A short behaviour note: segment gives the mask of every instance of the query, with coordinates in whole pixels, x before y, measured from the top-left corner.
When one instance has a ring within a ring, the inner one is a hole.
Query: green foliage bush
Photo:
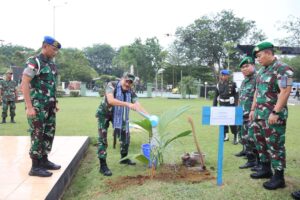
[[[70,96],[73,97],[79,97],[80,95],[80,90],[71,90],[70,92]]]
[[[215,91],[211,90],[209,92],[208,90],[208,95],[209,99],[213,99],[215,95]]]

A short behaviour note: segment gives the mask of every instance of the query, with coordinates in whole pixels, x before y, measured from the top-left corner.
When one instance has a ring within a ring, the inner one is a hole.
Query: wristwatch
[[[279,112],[277,112],[274,110],[273,109],[272,114],[277,115],[279,115]]]

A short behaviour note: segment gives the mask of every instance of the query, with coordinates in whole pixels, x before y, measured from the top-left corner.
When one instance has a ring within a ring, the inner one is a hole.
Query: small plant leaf
[[[135,159],[145,164],[149,164],[149,160],[142,154],[132,154],[134,155],[129,155],[119,160],[122,161],[128,159]]]
[[[152,127],[151,123],[149,119],[144,119],[140,121],[134,121],[133,123],[141,127],[146,130],[149,134],[149,138],[153,137],[152,136]]]
[[[164,147],[164,148],[168,146],[168,144],[169,144],[173,141],[179,138],[187,136],[193,132],[191,130],[187,130],[187,131],[182,132],[175,136],[176,137],[171,138],[165,142]]]

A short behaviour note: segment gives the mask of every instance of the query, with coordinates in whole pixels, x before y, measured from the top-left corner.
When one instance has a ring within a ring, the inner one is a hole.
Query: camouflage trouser
[[[98,148],[97,155],[98,153],[98,158],[106,159],[107,155],[107,151],[106,151],[108,146],[107,137],[107,133],[109,126],[109,122],[112,121],[112,112],[109,112],[105,113],[101,113],[98,117]],[[127,128],[123,127],[120,134],[118,136],[120,143],[120,152],[122,155],[126,155],[128,152],[130,141],[130,133],[127,137],[125,129]]]
[[[7,117],[8,107],[10,107],[10,116],[13,117],[16,115],[15,112],[16,106],[15,101],[3,101],[2,104],[2,118],[6,118]]]
[[[245,146],[247,153],[251,153],[256,152],[256,139],[254,135],[254,129],[252,123],[247,120],[245,120],[244,119],[243,124],[240,129],[240,133],[241,143]]]
[[[286,161],[285,142],[286,120],[278,120],[277,124],[270,125],[267,120],[255,120],[253,124],[254,132],[255,137],[257,142],[256,144],[256,148],[258,151],[261,162],[271,162],[273,168],[277,170],[281,170],[286,167]]]
[[[26,118],[28,119],[28,123],[30,127],[31,139],[31,147],[29,153],[31,158],[34,159],[40,159],[44,156],[49,154],[52,148],[53,141],[55,133],[56,126],[56,122],[55,103],[53,102],[54,103],[49,103],[46,105],[42,105],[39,107],[35,107],[36,112],[36,116],[33,118]]]

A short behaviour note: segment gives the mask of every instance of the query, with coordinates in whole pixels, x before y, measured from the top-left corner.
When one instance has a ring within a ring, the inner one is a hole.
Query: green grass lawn
[[[119,148],[115,149],[112,148],[113,136],[110,128],[108,139],[109,143],[107,162],[113,173],[112,177],[105,177],[98,173],[99,165],[96,154],[97,132],[97,124],[95,116],[95,112],[100,100],[99,98],[89,98],[82,97],[78,98],[63,98],[59,99],[60,111],[57,115],[57,135],[79,135],[90,136],[91,142],[88,151],[70,185],[64,194],[63,199],[134,199],[205,199],[209,200],[216,199],[287,199],[291,199],[290,194],[292,191],[300,189],[300,148],[299,144],[300,140],[299,136],[300,106],[290,106],[286,137],[287,162],[286,177],[286,188],[273,191],[269,191],[262,188],[262,183],[267,180],[253,180],[249,178],[250,170],[241,170],[237,168],[246,162],[246,159],[238,158],[233,155],[241,150],[241,145],[231,145],[232,137],[230,134],[230,142],[226,142],[224,146],[223,177],[224,185],[220,187],[216,185],[216,180],[207,181],[195,184],[162,182],[160,181],[148,181],[144,184],[139,186],[135,185],[129,186],[125,189],[114,192],[108,192],[105,180],[110,179],[114,180],[121,176],[149,175],[149,171],[146,167],[139,163],[135,166],[124,166],[119,164],[120,155]],[[191,116],[195,122],[197,135],[201,148],[206,154],[206,165],[208,169],[213,168],[212,174],[216,177],[218,142],[218,127],[214,126],[203,126],[201,123],[201,108],[205,105],[212,105],[211,101],[199,100],[175,100],[155,98],[153,99],[141,99],[140,101],[150,113],[158,115],[167,110],[184,105],[190,105],[193,107],[170,126],[170,131],[176,133],[184,130],[191,129],[186,116]],[[28,135],[27,131],[28,127],[25,115],[24,104],[20,102],[17,106],[17,114],[16,118],[17,124],[12,124],[8,123],[4,125],[0,124],[0,135]],[[181,163],[180,156],[185,152],[196,151],[192,136],[186,137],[171,145],[166,155],[166,163]],[[139,153],[141,144],[148,142],[148,135],[138,132],[132,132],[131,139],[130,154]],[[131,120],[136,120],[143,118],[135,112],[131,112]]]

